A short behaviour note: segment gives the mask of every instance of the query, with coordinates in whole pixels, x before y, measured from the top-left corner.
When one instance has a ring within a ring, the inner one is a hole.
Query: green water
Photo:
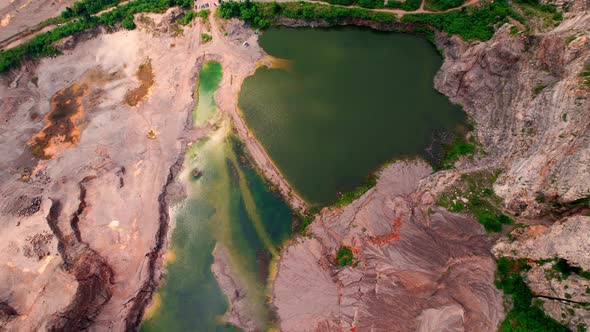
[[[231,267],[239,274],[239,282],[244,288],[249,306],[255,313],[253,318],[264,323],[270,320],[265,304],[266,296],[267,270],[272,253],[289,237],[292,218],[290,210],[283,201],[268,190],[266,185],[247,160],[237,139],[232,136],[228,121],[221,116],[217,116],[213,96],[221,77],[221,67],[217,62],[204,65],[200,73],[199,100],[195,115],[196,125],[215,120],[218,128],[209,138],[191,146],[186,156],[185,170],[181,176],[191,182],[189,197],[180,209],[175,220],[176,224],[171,241],[171,251],[176,257],[167,264],[167,273],[164,286],[158,290],[156,297],[161,303],[155,313],[142,324],[142,331],[235,331],[239,329],[221,322],[221,317],[227,310],[228,304],[211,271],[212,251],[217,243],[229,249]],[[191,178],[190,171],[196,167],[204,173],[198,181]],[[202,105],[206,105],[204,109],[205,115],[200,114]]]
[[[200,71],[198,87],[195,92],[195,96],[197,100],[196,110],[198,111],[193,112],[193,122],[195,126],[203,125],[203,124],[211,119],[215,113],[216,107],[213,96],[222,78],[222,70],[220,62],[211,61],[204,63]]]
[[[422,154],[432,141],[433,132],[451,130],[463,120],[463,112],[433,88],[433,78],[442,61],[433,46],[422,38],[406,34],[377,32],[372,30],[349,27],[333,29],[311,29],[273,28],[264,32],[259,41],[266,52],[275,57],[291,60],[291,66],[279,69],[260,68],[243,83],[238,103],[249,126],[296,191],[312,204],[329,204],[335,200],[338,192],[347,192],[362,184],[368,174],[386,161],[400,156]]]

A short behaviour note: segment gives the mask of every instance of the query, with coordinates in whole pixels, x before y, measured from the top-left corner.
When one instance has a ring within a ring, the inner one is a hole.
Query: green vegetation
[[[206,43],[210,42],[213,38],[212,36],[206,33],[201,33],[201,43],[205,44]]]
[[[473,154],[475,150],[475,145],[476,141],[472,136],[470,140],[471,143],[467,142],[463,136],[457,136],[452,143],[443,146],[444,155],[440,163],[440,168],[444,169],[448,169],[453,167],[454,163],[459,160],[459,157]]]
[[[198,16],[203,19],[207,19],[210,13],[210,10],[208,9],[203,9],[205,10],[201,10],[197,12],[197,16]]]
[[[539,84],[534,87],[534,93],[535,95],[539,94],[542,90],[546,88],[546,85],[542,84]]]
[[[428,25],[451,34],[459,35],[463,40],[489,40],[493,35],[495,31],[495,27],[507,22],[510,16],[520,21],[520,15],[514,11],[507,0],[487,1],[483,0],[480,7],[463,8],[460,10],[444,13],[432,14],[421,13],[415,14],[407,14],[402,17],[401,21],[405,23],[420,23]]]
[[[181,18],[177,20],[177,23],[183,26],[185,26],[189,24],[196,16],[197,18],[197,12],[191,9],[192,10],[188,10],[185,15]]]
[[[311,3],[263,3],[241,2],[224,2],[218,9],[218,15],[223,18],[229,18],[236,17],[249,22],[254,28],[264,28],[275,22],[277,17],[285,17],[295,19],[322,19],[331,24],[337,24],[346,19],[362,19],[382,23],[392,23],[396,21],[395,15],[389,13],[375,12],[361,8],[347,8]],[[418,14],[407,14],[403,16],[401,21],[405,23],[418,23],[437,28],[451,34],[456,34],[466,40],[488,40],[493,36],[496,26],[506,22],[510,16],[521,21],[520,15],[514,11],[507,0],[499,0],[495,1],[484,1],[481,6],[453,11],[447,13],[431,14],[422,13]],[[343,2],[338,4],[352,4],[351,0],[333,0]],[[387,6],[397,8],[398,3],[394,2]],[[419,5],[420,1],[412,2],[412,6]],[[402,8],[400,3],[400,8],[408,10],[414,10]]]
[[[199,17],[203,19],[207,19],[210,13],[210,10],[206,9],[198,11],[195,11],[191,9],[187,11],[183,17],[177,20],[177,23],[183,26],[187,25],[195,19],[193,18]]]
[[[583,78],[583,84],[584,84],[589,87],[590,87],[590,66],[587,66],[583,72],[579,76]]]
[[[129,30],[134,30],[136,27],[136,25],[134,21],[133,15],[127,15],[129,16],[125,16],[123,20],[121,22],[121,26],[126,29]]]
[[[218,8],[217,15],[222,18],[239,18],[250,23],[252,27],[259,28],[266,28],[279,17],[283,17],[295,19],[322,19],[331,24],[337,24],[341,22],[345,19],[363,19],[381,23],[392,23],[396,21],[396,16],[390,13],[376,12],[361,8],[347,8],[311,3],[300,2],[296,3],[264,3],[242,2],[224,2]]]
[[[345,193],[340,196],[338,200],[335,204],[336,206],[341,207],[345,206],[351,203],[355,200],[360,197],[369,190],[376,185],[377,180],[376,176],[370,176],[364,184],[353,191]]]
[[[458,212],[467,213],[475,217],[485,228],[489,232],[501,232],[503,224],[511,224],[515,222],[498,208],[502,203],[501,199],[493,193],[492,186],[500,172],[482,171],[466,174],[462,174],[460,179],[450,188],[444,191],[438,199],[437,204],[453,212]]]
[[[466,0],[426,0],[425,3],[425,9],[427,10],[436,11],[440,11],[447,10],[453,8],[458,7],[464,4]]]
[[[73,3],[71,7],[67,7],[61,14],[61,17],[65,19],[69,19],[77,17],[88,17],[101,11],[119,4],[121,0],[84,0]]]
[[[395,0],[389,0],[385,7],[390,8],[397,9],[401,9],[407,11],[413,11],[418,10],[421,4],[421,0],[407,0],[403,2],[402,2]]]
[[[351,6],[359,6],[359,7],[375,9],[376,8],[389,8],[402,9],[408,11],[412,11],[417,10],[420,6],[422,0],[414,0],[400,1],[394,0],[388,1],[386,5],[384,0],[327,0],[328,3],[336,5]],[[452,1],[461,1],[459,0],[449,0]],[[441,0],[444,1],[449,1],[447,0]]]
[[[540,11],[558,15],[561,14],[554,5],[548,4],[541,4],[539,0],[513,0],[515,3],[520,4],[525,4],[530,6]]]
[[[534,297],[529,288],[524,281],[521,272],[530,269],[525,260],[521,259],[517,260],[513,260],[505,257],[498,258],[498,268],[496,278],[496,287],[502,290],[507,295],[512,296],[513,306],[511,311],[507,313],[505,320],[501,324],[499,330],[502,332],[517,331],[515,332],[569,331],[568,329],[550,317],[545,314],[533,300]]]
[[[578,37],[574,34],[575,35],[571,35],[565,38],[566,45],[567,43],[568,45]]]
[[[302,236],[306,236],[307,234],[307,228],[313,221],[313,217],[302,216],[302,217],[298,218],[300,219],[300,223],[298,231]]]
[[[343,267],[348,265],[352,265],[354,260],[354,256],[352,251],[349,247],[345,246],[341,246],[336,255],[335,262],[336,265]]]
[[[572,274],[576,274],[581,277],[590,280],[590,271],[587,271],[579,267],[570,265],[567,260],[564,259],[560,257],[552,267],[552,270],[558,272],[561,276],[560,280],[566,279]]]

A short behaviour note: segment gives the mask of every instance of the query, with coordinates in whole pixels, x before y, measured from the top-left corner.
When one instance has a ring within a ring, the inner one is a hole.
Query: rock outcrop
[[[494,191],[503,198],[510,209],[525,216],[537,217],[544,208],[534,199],[541,195],[562,204],[590,196],[590,89],[579,76],[590,64],[590,14],[584,9],[579,9],[552,31],[533,35],[511,35],[508,23],[504,25],[490,41],[470,44],[456,38],[439,38],[439,47],[444,49],[445,61],[435,79],[435,87],[456,103],[463,105],[464,109],[477,124],[475,133],[487,154],[481,161],[458,168],[466,170],[471,167],[502,168],[503,172],[494,187]]]
[[[525,280],[533,294],[542,305],[544,311],[551,317],[574,330],[584,326],[590,326],[590,311],[587,306],[590,301],[590,272],[590,243],[590,216],[576,216],[559,221],[550,227],[538,226],[530,227],[522,231],[513,231],[513,240],[501,240],[492,249],[497,258],[502,256],[525,260],[532,268],[525,272]]]
[[[375,187],[351,204],[341,209],[325,208],[310,227],[310,238],[299,238],[282,252],[274,288],[273,302],[281,319],[280,326],[283,331],[327,331],[340,330],[407,331],[414,330],[431,331],[434,325],[437,330],[454,331],[493,331],[503,317],[502,294],[493,286],[495,263],[490,253],[491,243],[486,237],[482,226],[472,220],[432,206],[434,198],[427,192],[416,191],[420,180],[431,173],[430,167],[420,160],[397,162],[383,170]],[[342,245],[350,248],[354,255],[354,264],[343,267],[335,265],[335,256]]]

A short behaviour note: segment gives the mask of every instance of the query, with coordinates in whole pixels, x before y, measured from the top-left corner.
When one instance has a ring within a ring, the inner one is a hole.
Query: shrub
[[[511,295],[513,302],[513,309],[507,313],[505,320],[501,324],[499,330],[503,332],[515,331],[530,332],[536,332],[549,331],[562,332],[569,331],[566,327],[560,324],[552,318],[548,316],[536,305],[531,304],[534,296],[524,281],[521,272],[530,269],[525,260],[521,259],[517,260],[513,260],[505,257],[500,257],[497,262],[496,287],[502,290],[507,295]]]
[[[407,0],[403,2],[402,2],[395,0],[389,0],[385,6],[385,7],[390,8],[398,9],[402,9],[406,11],[413,11],[418,10],[421,4],[421,0]]]
[[[212,36],[206,33],[202,33],[201,36],[201,41],[202,43],[206,43],[210,42],[213,38]]]
[[[365,182],[364,184],[353,191],[348,192],[341,195],[338,200],[335,204],[336,206],[341,207],[345,206],[351,203],[355,200],[359,198],[366,192],[376,185],[377,178],[374,176],[370,176]]]
[[[354,256],[352,251],[349,247],[345,246],[341,246],[336,255],[335,262],[336,265],[343,267],[348,265],[352,265],[354,260]]]
[[[465,0],[426,0],[425,7],[425,9],[435,11],[440,11],[458,7],[464,4]]]
[[[134,21],[133,15],[127,15],[121,22],[121,26],[126,29],[129,30],[134,30],[136,27],[136,25]]]
[[[183,17],[177,20],[177,23],[181,25],[185,26],[191,22],[197,15],[197,14],[198,13],[193,10],[188,10]]]
[[[493,1],[482,2],[481,6],[477,8],[463,8],[460,10],[443,13],[433,14],[421,13],[404,15],[401,21],[408,23],[420,23],[429,25],[448,33],[458,35],[465,40],[489,40],[494,34],[496,25],[508,22],[508,17],[521,18],[511,7],[507,0],[497,0]]]

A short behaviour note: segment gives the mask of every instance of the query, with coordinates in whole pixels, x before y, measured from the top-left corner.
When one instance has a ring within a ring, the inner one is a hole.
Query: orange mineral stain
[[[40,132],[33,136],[28,144],[33,154],[40,159],[50,159],[61,153],[78,142],[80,138],[81,132],[80,122],[83,116],[83,108],[82,99],[88,94],[88,85],[75,83],[57,92],[51,99],[51,110],[45,117],[46,124]]]

